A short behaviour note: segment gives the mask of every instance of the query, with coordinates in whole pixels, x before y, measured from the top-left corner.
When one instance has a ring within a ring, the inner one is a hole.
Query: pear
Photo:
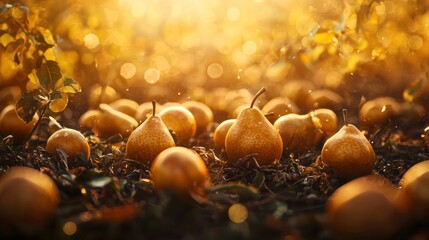
[[[282,139],[284,150],[286,154],[295,153],[304,153],[315,147],[320,140],[323,133],[320,128],[321,128],[320,120],[310,114],[301,115],[292,113],[283,116],[276,120],[274,124],[274,128],[278,131]]]
[[[344,99],[338,94],[331,90],[327,89],[319,89],[311,92],[308,97],[307,102],[307,108],[309,109],[322,108],[326,108],[334,110],[340,110],[342,106],[344,103]]]
[[[181,145],[187,145],[192,137],[195,135],[197,127],[195,118],[193,114],[186,108],[182,106],[171,106],[163,108],[159,115],[164,123],[168,129],[172,130],[176,135],[178,139],[178,143]]]
[[[391,239],[401,228],[403,223],[404,217],[396,207],[396,200],[398,193],[398,189],[394,188],[388,179],[378,176],[365,176],[353,180],[339,187],[329,198],[326,204],[326,215],[327,225],[333,234],[335,239]]]
[[[225,147],[228,158],[233,161],[236,161],[249,155],[254,154],[257,161],[260,165],[269,165],[276,161],[281,159],[283,148],[282,139],[278,132],[259,109],[253,107],[256,99],[267,90],[263,87],[255,96],[252,101],[250,107],[242,110],[236,120],[228,131],[225,141]]]
[[[54,181],[47,175],[33,168],[21,166],[14,166],[5,171],[0,178],[0,224],[2,233],[6,233],[4,240],[8,238],[9,234],[16,234],[20,231],[25,234],[29,234],[33,235],[41,230],[45,230],[50,226],[51,220],[55,215],[60,201],[60,193]]]
[[[368,101],[363,104],[359,112],[359,118],[362,125],[369,127],[380,125],[385,123],[395,118],[400,112],[400,105],[394,98],[388,97],[380,97]]]
[[[56,154],[58,149],[62,149],[67,155],[71,161],[74,161],[76,156],[79,152],[84,154],[85,159],[89,159],[90,155],[90,147],[88,142],[84,135],[82,135],[79,131],[72,129],[62,129],[53,133],[48,139],[46,145],[46,151],[52,154]]]
[[[150,171],[154,186],[156,191],[172,190],[180,194],[178,195],[187,198],[194,195],[204,196],[207,188],[210,188],[210,177],[208,169],[202,158],[193,150],[183,147],[171,147],[161,152],[153,161],[151,165]]]
[[[266,103],[262,109],[262,113],[267,114],[272,113],[272,115],[267,116],[267,118],[272,124],[279,118],[287,114],[294,113],[299,113],[299,109],[297,105],[293,102],[287,98],[283,97],[278,97],[272,99]]]
[[[215,130],[213,134],[213,138],[215,146],[215,150],[216,148],[219,152],[220,151],[225,148],[225,142],[226,136],[229,130],[233,124],[236,120],[234,119],[228,119],[219,124]]]
[[[143,163],[150,163],[159,153],[168,148],[176,146],[174,140],[168,129],[159,116],[155,116],[156,110],[156,102],[152,101],[153,110],[152,115],[146,119],[143,123],[132,132],[128,140],[126,147],[126,157],[132,159],[136,160]]]
[[[373,149],[370,143],[360,130],[353,125],[348,123],[347,118],[347,112],[344,108],[343,114],[345,125],[335,134],[326,141],[322,149],[321,156],[321,161],[345,179],[353,179],[362,176],[371,174],[375,164],[376,157]]]
[[[320,121],[321,129],[323,133],[323,139],[325,140],[332,136],[337,132],[339,128],[338,126],[338,122],[336,114],[332,110],[324,108],[320,108],[313,111],[313,115],[319,119]]]
[[[152,115],[153,105],[152,107],[152,102],[145,102],[138,106],[134,118],[140,123],[144,122],[148,117]],[[154,113],[158,113],[161,111],[162,107],[159,103],[156,103],[156,112]]]
[[[99,104],[104,103],[109,104],[115,101],[116,100],[120,99],[120,96],[118,92],[113,88],[109,86],[104,87],[98,84],[91,88],[88,101],[89,103],[90,108],[96,108]]]
[[[182,107],[183,106],[189,110],[194,116],[196,121],[197,129],[197,134],[200,134],[204,132],[209,130],[209,128],[212,123],[214,118],[212,110],[205,104],[201,102],[195,101],[187,101],[182,104]]]
[[[137,109],[139,106],[139,104],[133,100],[124,98],[121,98],[109,104],[112,108],[116,110],[124,113],[132,117],[133,117],[136,115]]]
[[[0,135],[6,136],[11,135],[14,137],[14,144],[18,145],[20,144],[24,144],[26,140],[31,133],[37,122],[39,118],[37,113],[29,123],[27,123],[19,117],[15,109],[15,105],[10,104],[1,111],[0,116]]]
[[[100,104],[99,108],[100,108],[101,113],[98,118],[95,125],[94,129],[93,129],[96,134],[103,137],[109,137],[116,134],[120,134],[124,137],[129,137],[132,131],[138,126],[138,122],[132,117],[126,114],[116,110],[111,107],[107,104]]]

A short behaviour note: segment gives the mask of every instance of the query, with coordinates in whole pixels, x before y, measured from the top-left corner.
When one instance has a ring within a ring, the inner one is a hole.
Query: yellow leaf
[[[52,48],[50,48],[46,50],[44,54],[45,59],[48,60],[56,61],[55,53],[54,52]]]
[[[60,112],[64,110],[67,106],[68,102],[68,95],[64,93],[57,93],[61,95],[61,98],[56,99],[51,102],[50,107],[49,107],[51,111],[56,112]]]
[[[320,44],[329,44],[334,42],[335,41],[336,41],[335,33],[329,32],[321,32],[323,33],[319,33],[315,34],[314,38],[313,39],[314,41]]]
[[[7,45],[15,40],[10,34],[6,33],[4,34],[0,37],[0,44],[4,46],[2,47],[6,47]]]

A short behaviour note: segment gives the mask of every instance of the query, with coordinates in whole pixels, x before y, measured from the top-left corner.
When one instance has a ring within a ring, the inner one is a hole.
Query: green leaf
[[[265,181],[265,176],[262,172],[258,171],[254,179],[253,180],[252,185],[259,189],[264,185]]]
[[[59,80],[58,80],[54,87],[55,91],[61,92],[64,93],[76,93],[81,92],[81,87],[79,83],[70,78],[63,78]]]
[[[65,93],[58,92],[54,92],[51,94],[51,98],[52,100],[50,104],[49,109],[54,112],[60,112],[64,110],[67,106],[68,102],[68,95]]]
[[[62,78],[62,74],[59,66],[57,62],[48,60],[48,61],[42,63],[40,67],[36,70],[36,74],[39,80],[40,84],[45,90],[50,92],[54,90],[54,87],[57,81]]]
[[[85,187],[98,188],[102,188],[112,182],[112,178],[108,176],[96,169],[90,169],[79,176],[75,179],[77,183],[84,185]]]
[[[21,98],[17,101],[16,106],[17,115],[27,123],[31,121],[36,113],[44,103],[47,99],[47,98],[42,91],[38,90],[34,90],[34,91],[24,93]]]
[[[249,199],[258,199],[260,196],[259,191],[255,187],[246,185],[241,183],[226,183],[228,184],[216,185],[209,189],[209,193],[217,193],[221,192],[231,194],[236,194],[242,198]]]

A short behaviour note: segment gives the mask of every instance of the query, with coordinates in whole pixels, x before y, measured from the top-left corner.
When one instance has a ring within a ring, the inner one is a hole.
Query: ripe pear
[[[106,104],[100,104],[99,108],[100,108],[101,113],[96,124],[95,128],[93,129],[96,134],[102,137],[109,137],[116,134],[120,134],[124,137],[128,137],[131,133],[138,125],[137,121],[133,118],[124,113],[118,111]]]
[[[23,144],[35,126],[39,118],[37,113],[29,123],[27,123],[19,117],[15,109],[15,105],[11,104],[6,107],[1,111],[0,116],[0,133],[5,137],[11,134],[14,138],[14,144]]]
[[[176,146],[174,140],[168,129],[159,116],[156,116],[156,102],[152,100],[152,116],[148,117],[143,123],[132,132],[128,140],[126,147],[126,157],[132,159],[139,161],[143,163],[150,163],[159,153],[168,148]]]
[[[96,108],[99,104],[104,103],[108,104],[120,98],[120,96],[115,89],[109,86],[102,87],[101,85],[95,85],[95,86],[91,88],[88,101],[89,101],[89,104],[90,108]]]
[[[82,135],[79,131],[72,129],[62,129],[53,133],[48,139],[46,145],[46,151],[52,154],[56,154],[57,149],[62,149],[67,155],[71,161],[74,161],[76,156],[79,152],[83,153],[85,159],[89,159],[90,155],[90,147],[88,142],[84,135]]]
[[[402,212],[411,218],[415,221],[419,222],[427,226],[429,225],[429,221],[428,217],[429,211],[429,198],[428,194],[429,190],[429,160],[424,160],[414,165],[409,169],[405,173],[402,177],[398,184],[401,189],[399,200],[399,205]]]
[[[140,123],[144,122],[149,116],[152,116],[153,106],[152,107],[152,102],[145,102],[138,106],[134,118]],[[161,111],[163,107],[158,103],[156,103],[156,114],[160,112]]]
[[[94,128],[99,120],[99,117],[101,113],[99,110],[91,109],[82,114],[81,117],[79,119],[79,124],[81,128],[90,129]]]
[[[284,151],[288,154],[293,153],[304,153],[311,149],[315,147],[320,140],[322,136],[321,126],[318,118],[313,116],[310,114],[301,115],[292,113],[287,115],[283,116],[276,120],[274,124],[274,128],[278,131],[282,139]]]
[[[176,135],[179,141],[179,145],[187,145],[192,137],[195,135],[197,126],[195,118],[189,110],[182,106],[172,106],[164,108],[159,115],[167,127],[169,129],[173,131]]]
[[[60,200],[60,193],[54,181],[47,175],[33,168],[21,166],[15,166],[8,169],[0,178],[0,231],[4,230],[8,231],[13,230],[23,231],[23,233],[32,235],[39,232],[47,227],[52,217],[54,217]],[[6,233],[5,239],[8,238]]]
[[[403,221],[403,217],[396,206],[396,199],[399,191],[386,179],[379,176],[365,176],[353,180],[339,187],[329,198],[326,205],[326,216],[327,224],[336,239],[389,239],[402,228]]]
[[[186,198],[192,195],[205,196],[205,190],[210,187],[210,176],[206,165],[202,158],[193,150],[183,147],[171,147],[161,152],[154,160],[151,165],[150,173],[156,190],[159,191],[168,190],[172,190],[180,194]]]
[[[299,113],[299,109],[297,105],[293,102],[287,98],[283,97],[278,97],[272,99],[266,103],[262,110],[263,113],[266,114],[272,113],[272,115],[267,116],[267,118],[272,124],[279,118],[287,114],[294,113]]]
[[[112,108],[116,110],[124,113],[132,117],[134,117],[139,106],[139,104],[133,100],[129,99],[121,98],[109,104]]]
[[[183,106],[189,110],[194,116],[196,121],[197,127],[197,134],[203,133],[209,129],[210,124],[212,124],[214,118],[212,110],[205,104],[201,102],[195,101],[187,101],[182,104],[182,106]]]
[[[346,179],[353,179],[362,176],[371,174],[374,167],[376,158],[375,153],[370,143],[360,130],[353,125],[347,122],[347,111],[343,110],[343,115],[345,124],[339,131],[326,141],[322,149],[321,156],[321,161],[336,172],[342,177]]]
[[[324,108],[320,108],[313,111],[313,115],[319,119],[321,125],[321,129],[323,133],[323,137],[325,140],[332,136],[337,132],[339,128],[338,126],[338,122],[336,114],[332,110]]]
[[[228,131],[225,142],[225,147],[228,158],[233,161],[236,161],[249,155],[254,154],[257,161],[260,165],[267,165],[271,164],[277,160],[280,160],[282,155],[283,149],[282,139],[278,132],[259,109],[253,107],[256,99],[267,90],[263,87],[255,96],[251,103],[250,107],[242,110],[236,120]]]
[[[318,89],[320,90],[315,90],[310,93],[308,98],[307,101],[307,105],[308,109],[322,108],[326,108],[330,109],[337,110],[341,109],[344,103],[344,99],[338,94],[331,90],[327,89]]]
[[[398,102],[394,98],[388,97],[379,97],[381,98],[376,98],[368,101],[363,104],[359,112],[359,117],[361,124],[365,126],[370,127],[383,124],[397,116],[400,112],[400,106]]]
[[[215,147],[218,151],[220,151],[225,148],[225,142],[226,136],[229,130],[233,124],[236,120],[234,119],[228,119],[219,124],[215,130],[213,136]]]

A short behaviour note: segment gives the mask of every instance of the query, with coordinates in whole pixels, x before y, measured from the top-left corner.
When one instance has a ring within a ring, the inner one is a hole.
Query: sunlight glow
[[[144,78],[147,83],[153,84],[159,81],[160,77],[160,73],[158,69],[152,68],[150,68],[146,70],[144,74]]]
[[[91,50],[92,49],[96,48],[100,43],[99,39],[96,34],[90,33],[86,35],[83,40],[84,40],[84,46]]]
[[[126,63],[124,64],[123,64],[120,70],[120,74],[123,78],[128,79],[129,79],[135,76],[137,70],[135,65],[131,63]]]

